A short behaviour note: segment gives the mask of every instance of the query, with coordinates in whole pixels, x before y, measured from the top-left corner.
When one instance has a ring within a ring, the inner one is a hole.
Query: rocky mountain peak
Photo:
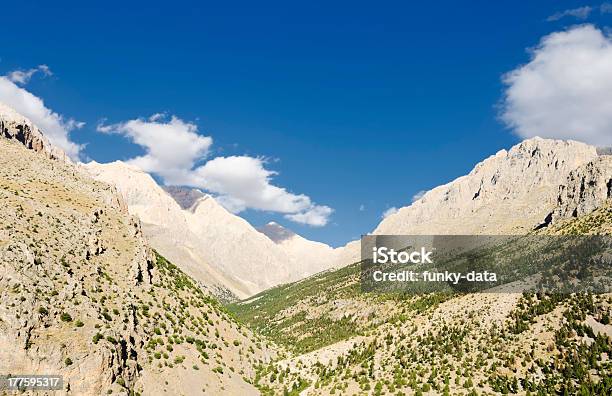
[[[275,222],[272,221],[262,226],[257,228],[257,230],[265,235],[273,241],[273,242],[278,243],[289,239],[297,235],[297,234]]]
[[[198,189],[194,188],[179,186],[163,186],[162,188],[184,209],[189,209],[200,199],[208,195]]]
[[[598,157],[596,148],[580,142],[536,138],[532,138],[515,145],[509,150],[501,150],[494,155],[477,164],[468,175],[460,177],[449,183],[435,188],[426,193],[423,198],[384,219],[373,233],[377,234],[446,233],[523,233],[538,225],[552,211],[556,204],[559,186],[565,183],[570,172]]]

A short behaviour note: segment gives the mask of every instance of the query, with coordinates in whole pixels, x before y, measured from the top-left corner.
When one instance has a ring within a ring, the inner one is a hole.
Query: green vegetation
[[[72,320],[72,318],[70,314],[63,312],[60,316],[61,321],[66,322],[71,322]]]
[[[297,394],[307,388],[318,394],[424,395],[428,393],[447,395],[455,394],[612,395],[612,340],[609,336],[610,326],[612,298],[609,294],[536,292],[526,292],[521,295],[486,293],[434,293],[411,295],[398,293],[380,294],[362,293],[359,287],[360,268],[358,263],[339,270],[322,273],[301,281],[267,290],[242,302],[227,306],[236,318],[287,349],[289,354],[280,356],[278,361],[258,366],[254,383],[264,395]],[[538,287],[578,276],[581,280],[592,279],[594,272],[587,271],[573,259],[559,254],[559,245],[563,240],[532,235],[488,253],[506,256],[508,273],[519,278],[534,264],[532,240],[538,241],[540,250],[547,260],[539,280],[533,284]],[[589,227],[610,225],[610,210],[592,214],[590,219],[576,219]],[[602,247],[597,243],[573,239],[574,252],[600,252]],[[328,362],[302,355],[323,348],[323,356],[333,355]],[[564,230],[576,230],[577,224],[571,222],[545,232],[554,234]],[[324,348],[339,341],[347,341],[329,349]]]

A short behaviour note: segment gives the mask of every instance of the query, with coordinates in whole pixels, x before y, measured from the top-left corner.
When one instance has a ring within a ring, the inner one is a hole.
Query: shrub
[[[64,322],[71,322],[72,320],[72,319],[71,315],[65,312],[61,314],[60,319]]]
[[[97,333],[93,336],[93,340],[92,338],[94,344],[97,344],[103,337],[103,335],[99,333]]]

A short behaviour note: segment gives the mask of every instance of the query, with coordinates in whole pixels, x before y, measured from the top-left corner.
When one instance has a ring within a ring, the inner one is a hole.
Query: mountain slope
[[[413,235],[456,234],[463,235],[478,234],[503,235],[524,234],[538,227],[571,215],[568,211],[561,213],[557,202],[561,197],[563,186],[577,184],[571,181],[573,171],[585,174],[580,168],[589,168],[596,173],[598,168],[607,169],[610,156],[598,154],[598,149],[580,142],[533,138],[515,145],[509,150],[503,150],[477,164],[469,174],[428,191],[418,200],[382,220],[371,233],[377,235]],[[359,241],[352,241],[340,250],[336,266],[347,265],[359,260]],[[590,210],[607,198],[602,193],[607,186],[599,184],[589,205]],[[606,177],[601,174],[600,183]],[[558,213],[552,213],[557,208]]]
[[[387,295],[363,293],[360,288],[360,267],[358,263],[335,271],[329,271],[292,284],[279,286],[230,307],[239,319],[249,324],[262,334],[283,344],[293,353],[259,370],[257,384],[264,394],[276,394],[295,386],[308,395],[346,394],[406,394],[511,393],[572,394],[608,394],[612,389],[612,365],[606,357],[612,352],[612,295],[538,295],[514,292],[470,294]],[[591,212],[537,232],[548,234],[610,234],[612,223],[612,199]]]
[[[597,158],[596,148],[579,142],[533,138],[522,142],[508,151],[503,150],[476,165],[468,175],[459,178],[448,184],[434,188],[413,204],[384,219],[374,231],[373,234],[506,234],[525,233],[531,230],[543,220],[555,207],[559,186],[565,183],[571,171]]]
[[[144,234],[149,241],[163,256],[176,263],[180,263],[181,268],[218,296],[232,299],[233,295],[244,296],[249,294],[248,290],[238,281],[209,263],[208,259],[207,248],[190,229],[188,219],[185,213],[175,201],[159,187],[150,175],[136,168],[118,161],[107,164],[100,164],[93,162],[83,165],[84,169],[97,180],[116,186],[126,203],[130,213],[138,217],[142,223]]]
[[[288,255],[292,260],[294,268],[300,268],[304,277],[326,270],[330,269],[337,260],[338,251],[323,243],[309,240],[289,230],[274,222],[269,223],[256,229],[268,237]]]
[[[309,243],[301,237],[294,240],[295,251],[275,243],[252,227],[247,221],[229,212],[215,201],[214,197],[204,194],[194,194],[179,188],[170,188],[172,194],[191,204],[188,209],[184,209],[148,174],[127,164],[118,161],[110,164],[100,164],[92,162],[83,166],[96,179],[115,185],[124,197],[131,213],[139,217],[142,222],[145,235],[155,248],[201,282],[223,293],[221,289],[225,288],[238,297],[243,298],[279,284],[297,280],[332,266],[333,258],[322,257],[327,253],[332,254],[332,248],[326,249],[324,244]],[[307,252],[309,256],[297,260],[296,255]],[[310,245],[316,247],[313,255],[308,251]]]
[[[164,394],[223,393],[258,394],[250,383],[255,374],[254,367],[275,354],[256,337],[234,321],[216,301],[203,292],[195,281],[150,249],[142,234],[139,222],[128,214],[125,203],[112,186],[94,180],[70,163],[50,159],[44,146],[37,151],[29,150],[17,139],[0,139],[0,299],[0,372],[20,374],[43,373],[63,375],[65,394],[96,395],[110,393],[155,395]],[[2,125],[16,121],[0,114]]]
[[[535,295],[528,293],[437,294],[413,295],[363,293],[360,286],[360,263],[354,263],[338,270],[325,272],[292,284],[282,285],[230,306],[238,319],[247,323],[263,335],[285,345],[292,353],[258,371],[257,384],[264,393],[273,394],[292,388],[310,395],[345,394],[475,394],[479,393],[608,394],[612,391],[612,366],[607,357],[612,351],[612,295]],[[597,154],[595,148],[578,143],[532,139],[487,159],[466,176],[431,191],[421,200],[382,221],[375,234],[505,233],[557,235],[612,234],[612,157]],[[354,242],[342,251],[346,259],[359,258],[359,242]]]

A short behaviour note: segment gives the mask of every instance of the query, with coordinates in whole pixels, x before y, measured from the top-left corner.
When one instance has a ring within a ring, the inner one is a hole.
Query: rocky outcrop
[[[566,218],[574,218],[582,216],[591,212],[599,207],[608,199],[612,198],[612,156],[608,155],[602,155],[572,171],[570,173],[565,183],[559,186],[557,201],[557,206],[549,217],[551,224]]]
[[[28,148],[37,152],[42,152],[50,158],[65,161],[70,161],[67,155],[60,149],[52,145],[39,129],[29,120],[13,110],[13,109],[0,102],[0,136],[7,139],[16,140]]]

